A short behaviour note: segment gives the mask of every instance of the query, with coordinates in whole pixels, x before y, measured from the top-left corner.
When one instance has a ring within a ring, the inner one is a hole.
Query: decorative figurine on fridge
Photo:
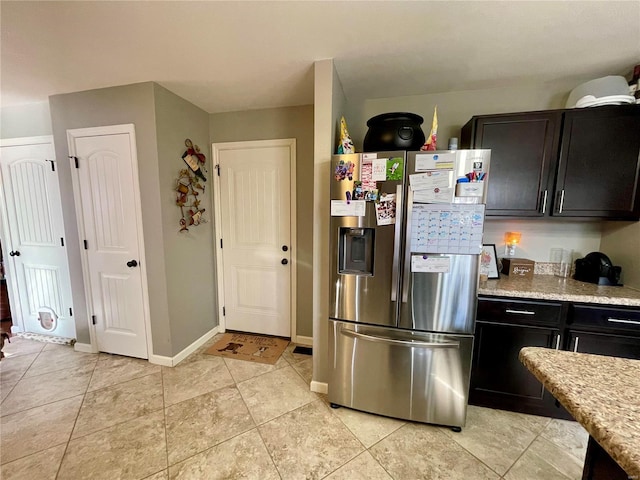
[[[436,144],[438,124],[437,115],[437,104],[434,109],[434,113],[432,123],[430,134],[425,143],[420,150],[423,151],[433,151],[437,149]]]
[[[342,116],[340,122],[340,141],[337,150],[336,154],[346,154],[355,153],[355,149],[351,138],[348,132],[346,122],[344,116]]]

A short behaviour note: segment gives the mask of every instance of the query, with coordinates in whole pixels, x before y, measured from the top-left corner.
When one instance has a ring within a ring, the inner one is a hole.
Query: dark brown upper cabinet
[[[554,176],[557,163],[557,154],[561,113],[557,112],[540,112],[536,113],[512,114],[474,117],[463,129],[462,143],[465,147],[472,145],[476,148],[488,148],[492,150],[486,208],[487,216],[507,216],[530,217],[546,215],[550,207]]]
[[[640,195],[638,189],[638,177],[640,169],[640,106],[617,106],[570,110],[564,113],[562,138],[557,177],[553,215],[575,217],[597,217],[617,219],[638,219],[640,215]]]
[[[626,105],[525,113],[474,116],[462,129],[461,140],[462,148],[488,148],[492,149],[486,211],[488,216],[533,217],[592,217],[608,219],[636,220],[640,218],[640,192],[638,187],[640,166],[640,106]]]

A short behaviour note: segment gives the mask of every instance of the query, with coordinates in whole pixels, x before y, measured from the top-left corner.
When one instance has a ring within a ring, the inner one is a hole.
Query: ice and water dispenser
[[[373,276],[374,268],[374,252],[375,228],[347,227],[339,227],[339,262],[338,266],[339,274],[351,274]]]

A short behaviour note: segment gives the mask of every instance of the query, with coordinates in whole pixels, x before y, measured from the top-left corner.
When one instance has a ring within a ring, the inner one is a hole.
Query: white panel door
[[[3,210],[5,217],[5,251],[9,256],[4,259],[7,270],[7,278],[14,294],[12,309],[13,325],[22,331],[75,338],[75,325],[72,315],[72,298],[66,249],[64,245],[64,231],[61,202],[53,145],[50,140],[43,143],[2,145],[0,159],[3,191],[5,203]],[[51,315],[52,321],[40,322],[39,312]]]
[[[69,135],[71,155],[77,157],[77,183],[81,206],[81,242],[86,241],[86,271],[90,300],[90,308],[94,322],[98,351],[142,358],[148,358],[145,321],[145,299],[139,249],[142,232],[136,213],[140,209],[135,193],[138,189],[137,169],[134,169],[135,145],[132,133],[85,136],[79,136],[70,130]]]
[[[224,301],[226,329],[287,337],[291,337],[291,286],[290,193],[290,148],[286,146],[229,149],[221,150],[219,155],[220,175],[220,199],[223,248]]]

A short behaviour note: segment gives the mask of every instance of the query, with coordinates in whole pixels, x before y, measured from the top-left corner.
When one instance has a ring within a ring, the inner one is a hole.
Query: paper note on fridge
[[[455,167],[456,153],[439,153],[435,154],[416,154],[415,161],[415,171],[422,171],[444,169],[452,169]]]
[[[450,270],[450,257],[433,256],[423,255],[412,255],[411,260],[411,272],[416,273],[448,273]]]
[[[444,170],[442,171],[431,171],[424,173],[409,175],[410,187],[412,191],[425,190],[429,190],[433,191],[436,189],[453,188],[453,170]]]
[[[362,200],[351,200],[349,203],[345,200],[331,200],[331,216],[356,216],[360,217],[365,216],[366,210],[366,201]]]
[[[419,190],[414,192],[413,197],[413,203],[451,203],[453,196],[453,188],[435,188],[431,190]]]
[[[375,159],[371,161],[372,165],[372,177],[373,181],[386,181],[387,177],[387,161],[386,157],[381,159]]]

